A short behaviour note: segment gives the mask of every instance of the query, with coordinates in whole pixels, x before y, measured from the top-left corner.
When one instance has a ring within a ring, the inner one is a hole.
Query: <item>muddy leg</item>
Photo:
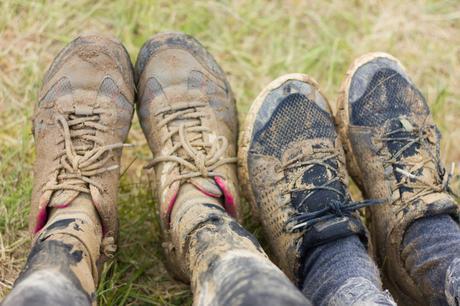
[[[53,210],[45,228],[36,241],[33,246],[24,269],[16,281],[13,289],[3,302],[2,306],[63,305],[95,305],[95,296],[97,271],[95,263],[99,256],[101,236],[101,228],[97,214],[90,200],[86,198],[80,197],[73,201],[68,207]]]
[[[311,305],[300,292],[276,266],[269,261],[256,239],[227,214],[217,200],[206,196],[187,184],[182,186],[173,211],[171,222],[173,241],[179,255],[183,258],[191,276],[192,289],[194,293],[194,305]]]
[[[316,305],[396,305],[389,293],[383,292],[378,270],[376,266],[369,256],[364,246],[357,236],[353,235],[333,241],[315,248],[306,255],[304,263],[304,273],[305,277],[303,285],[303,293]]]
[[[430,297],[429,305],[460,305],[460,229],[457,223],[448,215],[439,215],[416,220],[407,230],[404,237],[402,253],[401,254],[405,267],[413,279],[420,287],[426,296]]]

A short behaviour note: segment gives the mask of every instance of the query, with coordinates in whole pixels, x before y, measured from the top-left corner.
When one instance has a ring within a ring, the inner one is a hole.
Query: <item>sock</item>
[[[311,300],[314,305],[351,305],[355,303],[369,304],[374,305],[396,305],[391,297],[387,292],[383,292],[378,270],[376,266],[368,254],[366,249],[356,234],[315,247],[305,255],[303,291],[304,295]]]
[[[408,227],[403,240],[401,256],[407,270],[412,278],[426,295],[430,297],[429,305],[455,305],[455,299],[458,294],[458,279],[460,279],[460,228],[456,222],[448,215],[440,215],[420,219],[416,221]]]

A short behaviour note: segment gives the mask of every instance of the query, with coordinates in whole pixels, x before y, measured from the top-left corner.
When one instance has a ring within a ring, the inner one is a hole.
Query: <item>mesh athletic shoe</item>
[[[337,136],[332,115],[327,101],[319,90],[315,81],[305,75],[293,74],[280,77],[268,85],[259,95],[251,106],[240,138],[239,155],[239,172],[246,197],[261,221],[277,263],[291,279],[297,283],[303,279],[301,263],[306,251],[317,245],[350,235],[357,234],[366,243],[366,231],[356,210],[375,202],[352,202],[347,189],[347,176],[345,168],[345,158],[340,141]]]
[[[157,196],[159,213],[168,267],[176,276],[186,281],[188,277],[184,261],[174,243],[170,227],[171,216],[179,191],[183,185],[194,186],[190,191],[191,197],[198,189],[204,195],[216,199],[221,199],[225,209],[232,217],[237,217],[238,197],[236,181],[236,150],[237,124],[236,107],[232,92],[223,72],[213,58],[200,43],[190,36],[179,33],[163,33],[155,36],[144,44],[140,51],[136,65],[136,71],[138,91],[138,113],[141,125],[155,159],[146,167],[154,170],[154,190]],[[184,242],[186,237],[175,237],[181,241]],[[196,221],[204,216],[196,216]]]
[[[387,286],[391,288],[399,301],[409,305],[424,305],[428,299],[424,299],[423,294],[404,268],[400,252],[403,236],[407,227],[415,220],[423,217],[447,213],[457,218],[458,211],[456,203],[450,194],[449,181],[451,175],[442,165],[439,152],[440,134],[434,123],[425,99],[409,78],[401,64],[395,58],[383,53],[372,53],[359,58],[351,67],[346,76],[338,103],[338,113],[339,129],[344,145],[350,173],[360,186],[367,197],[385,200],[385,204],[371,207],[371,233],[377,249],[378,258],[386,276]]]
[[[36,148],[36,161],[34,167],[34,181],[32,195],[30,219],[30,228],[36,238],[40,236],[47,221],[49,208],[64,208],[77,199],[89,197],[97,210],[103,227],[103,240],[102,259],[96,254],[94,260],[99,259],[98,263],[102,263],[106,256],[111,256],[115,250],[118,227],[116,204],[119,176],[119,164],[122,151],[130,126],[133,113],[134,87],[132,66],[127,52],[119,42],[98,36],[84,36],[76,39],[60,52],[49,69],[45,77],[33,118],[33,132]]]

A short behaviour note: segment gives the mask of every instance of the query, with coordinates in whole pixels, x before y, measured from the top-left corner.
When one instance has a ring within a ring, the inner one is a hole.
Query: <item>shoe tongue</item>
[[[312,192],[312,188],[324,185],[326,183],[337,176],[333,172],[324,166],[319,164],[316,164],[312,166],[303,166],[296,168],[285,170],[286,178],[288,182],[293,182],[293,189],[304,189],[308,188],[310,190],[301,190],[291,192],[291,202],[295,209],[300,212],[312,212],[324,208],[324,206],[332,200],[343,201],[343,197],[336,192],[325,189],[318,189]],[[320,158],[326,156],[321,153],[312,153],[318,150],[322,150],[330,148],[332,144],[331,140],[314,144],[310,144],[310,154],[316,154],[305,157],[304,161],[314,158]],[[329,188],[333,188],[338,190],[345,194],[344,185],[338,180],[327,185]],[[337,161],[334,157],[333,159],[326,160],[325,163],[336,169],[338,168]],[[308,195],[308,199],[302,204],[302,202]],[[327,154],[331,153],[323,153]]]
[[[332,200],[343,201],[342,196],[335,192],[330,190],[322,190],[310,191],[297,191],[291,193],[292,204],[296,209],[296,210],[312,212],[323,208],[328,203]],[[301,188],[307,186],[312,187],[317,187],[323,185],[333,178],[332,173],[323,166],[319,165],[315,165],[304,172],[300,179],[297,180],[295,184],[295,188]],[[328,187],[343,191],[343,186],[338,179],[337,181],[327,185]],[[326,162],[335,168],[337,165],[331,162]],[[309,195],[307,200],[301,205],[303,200],[308,195]]]
[[[424,179],[424,181],[429,182],[435,186],[437,182],[434,172],[437,167],[431,154],[427,152],[423,153],[424,149],[419,142],[415,142],[408,146],[411,140],[415,139],[418,135],[416,121],[414,118],[409,118],[405,116],[402,116],[395,120],[388,121],[385,125],[385,132],[390,133],[397,130],[402,130],[385,137],[389,140],[385,141],[389,153],[393,156],[400,153],[400,157],[396,158],[396,162],[391,166],[394,168],[390,168],[393,172],[398,183],[408,178],[401,173],[396,171],[396,168],[410,172],[414,175]],[[413,196],[413,189],[403,184],[399,188],[400,196],[409,198]],[[427,164],[423,164],[423,158],[427,156],[432,160]],[[428,138],[429,142],[435,143],[434,135]],[[420,167],[416,170],[410,169],[415,165]]]
[[[390,139],[395,139],[394,141],[390,140],[388,142],[388,149],[391,154],[395,154],[405,146],[406,146],[410,138],[414,138],[415,136],[411,134],[412,130],[416,128],[413,123],[406,117],[402,117],[398,120],[392,120],[387,123],[385,128],[387,132],[391,132],[402,128],[404,131],[397,132],[386,137]],[[402,155],[404,157],[408,157],[416,154],[420,146],[419,143],[414,143],[403,152]],[[408,141],[404,141],[396,140],[402,138],[408,138]]]
[[[69,190],[57,190],[56,192],[55,190],[51,196],[48,206],[53,207],[61,207],[69,205],[76,198],[77,198],[80,193],[79,191]]]

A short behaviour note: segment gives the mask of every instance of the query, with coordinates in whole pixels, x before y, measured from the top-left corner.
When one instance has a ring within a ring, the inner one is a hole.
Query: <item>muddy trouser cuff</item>
[[[408,227],[403,240],[401,256],[405,266],[400,268],[405,268],[415,283],[417,283],[430,305],[459,305],[460,273],[460,229],[458,224],[448,214],[433,216],[416,220]]]
[[[304,274],[305,276],[302,290],[305,296],[311,300],[314,305],[396,305],[389,293],[382,290],[378,269],[368,254],[366,249],[356,234],[345,238],[341,238],[336,240],[316,247],[308,251],[304,258]]]
[[[42,241],[38,241],[32,250],[24,270],[16,281],[12,291],[5,299],[1,305],[6,306],[58,305],[91,305],[94,297],[83,289],[80,279],[72,271],[70,266],[75,264],[78,259],[82,256],[83,247],[78,240],[64,235],[59,234],[53,236],[46,240]],[[60,242],[65,239],[65,243]],[[53,261],[49,257],[54,257]],[[88,269],[86,273],[91,271]]]
[[[78,207],[62,208],[50,219],[44,229],[35,240],[25,266],[9,295],[3,301],[2,306],[63,305],[95,305],[96,276],[95,265],[99,252],[101,240],[101,231],[99,223],[93,221],[92,209],[84,208],[81,211]]]
[[[200,203],[195,200],[188,203],[182,203],[176,218],[173,217],[173,240],[179,256],[188,271],[194,295],[194,305],[261,305],[265,306],[276,305],[311,305],[296,287],[289,280],[268,258],[255,238],[224,211],[220,205],[213,203]],[[181,220],[176,223],[174,219]]]

